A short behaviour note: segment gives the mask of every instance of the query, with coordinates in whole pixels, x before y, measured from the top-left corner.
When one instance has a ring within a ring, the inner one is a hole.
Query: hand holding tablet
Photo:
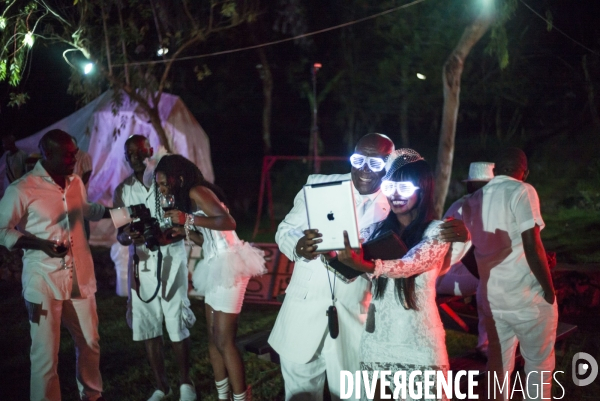
[[[308,260],[312,260],[318,257],[319,253],[317,252],[318,246],[322,241],[322,234],[318,233],[318,229],[309,229],[304,231],[304,236],[300,238],[297,244],[295,250],[297,255],[303,258]]]
[[[358,233],[358,227],[352,182],[349,180],[304,185],[304,192],[308,223],[310,230],[304,231],[306,239],[297,243],[296,250],[298,255],[305,251],[312,255],[311,260],[315,255],[315,249],[319,253],[345,249],[343,233],[345,230],[348,234],[348,240],[351,248],[358,249],[360,245]],[[319,242],[314,241],[318,234]]]

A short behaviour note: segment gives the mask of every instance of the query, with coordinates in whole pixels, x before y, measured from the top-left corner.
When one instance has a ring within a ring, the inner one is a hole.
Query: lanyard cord
[[[140,286],[139,273],[139,257],[137,254],[137,248],[134,244],[135,249],[133,257],[134,265],[134,279],[136,286],[135,290],[138,297],[142,302],[147,303],[151,302],[157,295],[159,291],[161,284],[162,253],[159,246],[158,252],[157,269],[157,286],[154,293],[148,300],[144,300],[140,295],[139,290]]]
[[[337,275],[335,274],[334,273],[333,287],[331,282],[329,269],[325,269],[325,270],[327,273],[329,284],[330,289],[332,296],[332,304],[336,303],[335,302],[335,288]]]

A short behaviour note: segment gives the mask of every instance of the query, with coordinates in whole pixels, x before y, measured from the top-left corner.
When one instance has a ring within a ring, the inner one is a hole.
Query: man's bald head
[[[527,157],[521,149],[513,147],[511,148],[507,148],[503,150],[496,156],[495,160],[494,175],[506,175],[519,180],[525,180],[528,174],[528,164]]]
[[[369,133],[362,137],[358,142],[355,148],[355,153],[367,157],[381,158],[384,162],[390,154],[394,151],[394,145],[390,138],[385,135],[376,133]],[[352,167],[351,171],[351,175],[355,188],[363,195],[374,193],[379,189],[382,177],[385,175],[385,170],[374,172],[369,168],[368,163],[364,163],[362,167],[358,168]]]
[[[383,134],[377,133],[369,133],[360,138],[354,150],[358,153],[360,149],[361,150],[367,149],[377,149],[378,153],[389,155],[394,151],[395,147],[393,141],[387,136]]]

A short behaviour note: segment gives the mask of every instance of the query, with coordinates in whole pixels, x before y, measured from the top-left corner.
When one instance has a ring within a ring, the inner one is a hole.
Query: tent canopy
[[[44,134],[53,129],[61,129],[76,138],[79,148],[89,153],[93,163],[93,169],[89,183],[88,196],[90,201],[98,202],[112,207],[112,197],[115,189],[132,171],[124,159],[124,143],[129,136],[135,134],[146,136],[154,150],[158,150],[160,141],[147,115],[137,102],[131,100],[125,93],[122,97],[122,104],[117,107],[113,101],[113,91],[107,91],[81,109],[50,126],[32,135],[17,142],[17,147],[29,154],[39,153],[38,144]],[[163,93],[159,106],[159,113],[171,150],[186,157],[196,164],[208,181],[213,182],[214,178],[208,137],[200,125],[178,96]],[[5,156],[0,157],[0,177],[4,176],[6,167]],[[99,243],[114,242],[113,238],[93,242]]]

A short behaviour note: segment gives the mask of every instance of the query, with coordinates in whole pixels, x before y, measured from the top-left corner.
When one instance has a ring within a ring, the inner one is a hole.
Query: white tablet
[[[351,247],[355,249],[359,248],[358,224],[354,200],[353,185],[350,180],[304,185],[304,192],[309,228],[318,229],[322,236],[322,241],[318,246],[318,251],[328,251],[345,249],[343,231],[347,231]]]

